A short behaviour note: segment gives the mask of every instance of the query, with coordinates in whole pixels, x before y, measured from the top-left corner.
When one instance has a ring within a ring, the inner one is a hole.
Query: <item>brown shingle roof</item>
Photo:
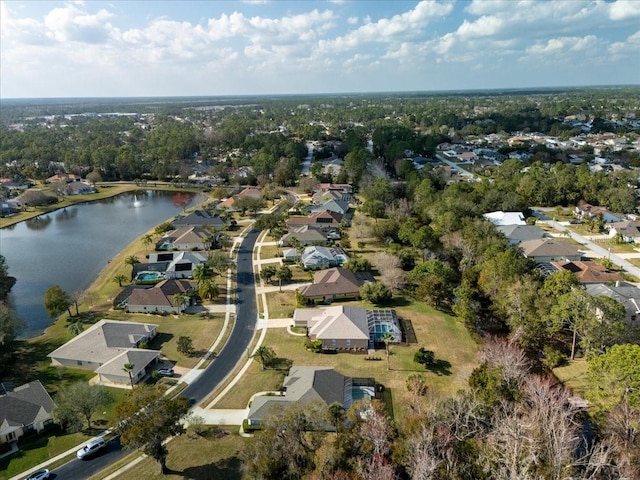
[[[300,288],[300,293],[304,296],[310,298],[337,295],[350,295],[348,294],[358,295],[360,286],[365,282],[358,280],[354,273],[347,269],[337,267],[315,272],[313,280],[313,284]]]
[[[560,270],[564,269],[570,271],[575,274],[578,279],[581,283],[604,283],[620,281],[624,280],[621,274],[617,272],[610,272],[602,265],[594,261],[557,261],[550,263]]]

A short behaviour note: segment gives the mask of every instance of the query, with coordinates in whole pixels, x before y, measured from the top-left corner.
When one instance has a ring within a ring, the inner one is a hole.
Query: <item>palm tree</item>
[[[264,345],[259,347],[251,357],[256,359],[261,362],[262,366],[262,370],[266,370],[267,366],[277,357],[274,351],[271,347],[265,346]]]
[[[330,421],[336,428],[336,433],[339,433],[340,427],[344,421],[345,417],[345,410],[343,405],[338,402],[334,402],[328,406],[328,414]]]
[[[394,339],[392,334],[388,331],[383,334],[381,338],[385,345],[387,361],[387,370],[391,369],[390,368],[390,354],[389,343]]]
[[[193,271],[193,277],[199,285],[204,281],[211,278],[213,274],[210,267],[205,263],[200,264],[196,265]]]
[[[84,329],[83,323],[81,319],[79,318],[75,318],[74,320],[70,321],[67,328],[69,332],[76,336],[80,334]]]
[[[173,302],[178,308],[178,313],[182,312],[182,307],[187,303],[190,297],[188,296],[184,293],[175,293],[172,297]]]
[[[127,363],[123,365],[123,370],[128,373],[130,380],[132,389],[133,387],[134,389],[134,385],[132,373],[135,366],[136,365],[129,363]]]
[[[132,268],[132,272],[131,276],[133,279],[133,269],[134,265],[140,263],[140,260],[134,255],[130,255],[125,259],[125,263],[126,265],[130,265]]]
[[[208,278],[202,281],[198,286],[198,292],[199,296],[203,299],[208,299],[210,300],[218,296],[219,292],[219,288],[217,284],[212,279]]]
[[[148,251],[148,247],[153,243],[153,239],[152,235],[148,234],[147,234],[142,237],[142,242],[145,246],[145,247]]]
[[[125,275],[121,274],[118,274],[113,277],[113,281],[118,283],[119,287],[122,287],[122,283],[126,281],[127,281],[127,279]]]

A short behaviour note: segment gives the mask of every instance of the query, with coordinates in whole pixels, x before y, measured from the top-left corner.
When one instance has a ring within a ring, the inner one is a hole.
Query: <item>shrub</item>
[[[558,350],[548,345],[543,348],[544,358],[544,362],[547,367],[551,369],[561,366],[565,360],[565,356]]]
[[[414,355],[414,361],[427,367],[430,365],[434,364],[435,360],[435,355],[433,351],[427,350],[422,346]]]

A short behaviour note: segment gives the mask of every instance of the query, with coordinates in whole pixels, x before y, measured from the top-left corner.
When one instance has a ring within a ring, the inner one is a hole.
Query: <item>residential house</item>
[[[334,230],[338,228],[344,217],[342,214],[333,211],[321,210],[312,213],[308,216],[303,217],[297,216],[289,217],[286,221],[287,228],[289,229],[305,225],[310,225],[315,227],[324,229],[325,231]]]
[[[338,299],[353,298],[359,298],[360,294],[360,287],[365,283],[374,281],[373,277],[370,272],[361,272],[355,273],[347,269],[339,267],[335,267],[326,270],[322,270],[315,273],[313,279],[313,283],[299,289],[300,294],[308,301],[319,300],[324,302]]]
[[[604,223],[611,223],[623,221],[624,216],[610,212],[605,207],[595,206],[589,204],[583,201],[580,201],[574,210],[574,214],[581,219],[588,219],[598,217],[600,214]]]
[[[305,248],[301,255],[301,262],[305,268],[317,270],[318,269],[332,267],[343,264],[349,259],[342,249],[336,247],[310,246]]]
[[[174,313],[178,314],[185,310],[191,303],[191,294],[195,292],[197,285],[195,281],[180,279],[167,279],[158,283],[151,288],[145,288],[133,289],[124,306],[129,313]],[[183,297],[178,301],[173,297],[178,294]]]
[[[634,285],[620,282],[612,285],[602,283],[596,284],[587,284],[586,287],[588,293],[593,296],[605,296],[614,299],[624,306],[626,314],[626,323],[633,326],[640,326],[640,288]]]
[[[611,239],[617,236],[624,242],[629,243],[640,243],[640,221],[624,220],[618,222],[614,222],[609,225],[609,231],[608,235]]]
[[[249,425],[259,426],[265,417],[279,408],[285,409],[295,403],[307,404],[313,402],[321,402],[328,406],[337,402],[347,409],[357,400],[370,400],[375,398],[375,379],[354,379],[341,374],[330,367],[310,366],[293,366],[283,381],[282,396],[266,395],[254,397],[247,417]],[[335,431],[335,426],[327,422],[325,429],[329,431]]]
[[[177,252],[155,253],[149,254],[149,262],[153,263],[168,262],[165,272],[166,278],[170,279],[177,278],[193,278],[193,271],[197,265],[207,262],[207,255],[198,252],[182,251],[175,251]]]
[[[521,242],[543,238],[545,234],[543,230],[537,226],[527,225],[510,224],[508,225],[501,225],[497,226],[497,230],[501,232],[508,240],[509,246],[517,245]]]
[[[307,246],[310,245],[326,245],[328,241],[328,235],[320,229],[315,228],[308,225],[304,225],[296,228],[291,228],[287,234],[282,237],[282,246],[290,246],[293,239],[295,239],[303,245]]]
[[[69,174],[63,173],[61,174],[57,174],[47,178],[45,181],[47,183],[66,182],[72,182],[79,181],[82,179],[76,175],[72,174]]]
[[[338,200],[345,201],[349,203],[353,203],[353,196],[350,194],[342,192],[338,190],[332,190],[326,191],[318,190],[313,194],[312,199],[312,203],[317,204],[321,204],[328,201],[333,200]]]
[[[349,204],[347,201],[339,200],[330,200],[318,205],[310,205],[308,208],[310,213],[319,212],[325,210],[338,213],[345,216],[349,210]]]
[[[506,225],[526,225],[524,214],[521,212],[512,212],[496,211],[494,212],[486,213],[482,216],[497,226]]]
[[[297,262],[300,258],[300,254],[296,248],[290,248],[288,249],[284,249],[282,253],[283,259],[283,261],[289,263],[293,263]]]
[[[208,250],[210,247],[211,232],[203,227],[195,226],[189,227],[182,227],[166,233],[156,244],[156,250]]]
[[[522,251],[524,256],[533,260],[537,263],[549,263],[555,261],[577,261],[581,260],[582,254],[572,245],[566,242],[553,238],[554,239],[540,238],[542,239],[532,240],[522,242],[518,245]]]
[[[252,187],[247,187],[239,193],[219,203],[217,207],[231,210],[235,209],[234,208],[235,201],[240,198],[247,196],[258,198],[262,198],[262,193],[258,188]]]
[[[54,402],[39,380],[36,380],[5,391],[4,384],[0,384],[0,444],[16,442],[22,436],[32,431],[41,432],[49,425],[54,423],[52,412],[55,407]]]
[[[219,231],[225,229],[227,224],[225,220],[217,214],[204,210],[195,210],[187,215],[176,218],[172,223],[173,226],[178,228],[183,227],[193,227],[191,226],[206,227]]]
[[[323,350],[366,350],[374,347],[383,341],[382,339],[385,332],[392,333],[392,342],[396,343],[402,341],[402,334],[395,310],[387,309],[368,309],[340,305],[320,308],[297,308],[294,313],[294,326],[307,328],[309,339],[313,341],[321,340]]]
[[[315,191],[338,191],[342,193],[346,193],[351,194],[353,193],[353,187],[349,184],[325,183],[320,183]]]
[[[133,383],[137,383],[149,373],[153,364],[159,359],[160,352],[139,347],[149,343],[157,334],[158,325],[152,324],[104,319],[93,325],[48,355],[51,359],[54,366],[65,366],[92,370],[97,373],[101,382],[110,382],[118,384],[129,385],[131,381],[128,373],[124,369],[125,364],[132,364],[131,378]]]
[[[97,191],[95,186],[83,181],[75,181],[67,184],[61,192],[65,195],[72,195],[91,194]]]
[[[341,173],[344,163],[343,159],[339,158],[330,158],[322,161],[322,173],[326,175],[337,176]]]
[[[0,217],[4,217],[13,215],[17,213],[18,213],[19,209],[15,202],[11,201],[1,201],[0,204]]]
[[[603,265],[592,260],[585,260],[583,261],[555,261],[550,263],[558,270],[567,270],[575,274],[578,280],[583,284],[600,283],[615,283],[625,281],[620,273],[607,270]]]

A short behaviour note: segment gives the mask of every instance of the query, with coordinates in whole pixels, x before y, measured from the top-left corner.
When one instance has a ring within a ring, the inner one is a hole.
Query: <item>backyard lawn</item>
[[[434,310],[422,303],[396,308],[399,316],[406,321],[410,321],[418,341],[407,346],[391,345],[390,370],[387,370],[384,349],[375,354],[381,361],[365,361],[366,355],[345,353],[333,354],[316,354],[306,350],[304,337],[290,335],[285,328],[269,329],[263,344],[272,347],[279,358],[289,360],[295,365],[331,366],[341,373],[353,377],[374,377],[376,381],[391,390],[396,415],[402,415],[408,403],[408,397],[405,386],[406,378],[413,373],[423,373],[434,396],[447,397],[466,387],[468,377],[477,364],[475,359],[477,346],[463,325],[454,318]],[[278,372],[270,370],[262,371],[257,361],[238,384],[218,403],[217,408],[235,408],[246,405],[252,395],[260,391],[277,390],[283,378]],[[413,361],[413,356],[420,346],[435,351],[436,365],[428,371]]]
[[[588,365],[587,361],[584,359],[577,359],[572,361],[568,361],[565,365],[553,369],[553,372],[558,379],[567,387],[571,389],[575,394],[583,396],[586,389],[587,383],[586,376]]]

